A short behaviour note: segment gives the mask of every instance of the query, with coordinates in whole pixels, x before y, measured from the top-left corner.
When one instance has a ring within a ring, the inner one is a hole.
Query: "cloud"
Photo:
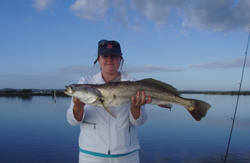
[[[191,1],[179,0],[130,0],[131,1],[121,0],[117,1],[113,0],[76,0],[75,3],[70,6],[70,10],[75,13],[75,15],[81,19],[84,19],[92,21],[103,21],[109,23],[117,23],[129,28],[130,29],[141,32],[142,27],[137,24],[135,24],[134,19],[138,19],[145,18],[150,21],[154,22],[155,28],[159,31],[159,29],[167,28],[170,25],[178,26],[179,30],[190,28],[202,30],[224,31],[243,30],[247,30],[250,25],[250,0],[208,0]],[[180,19],[180,23],[176,24],[176,19]]]
[[[37,11],[38,12],[40,12],[48,8],[54,1],[55,0],[31,0],[35,3],[32,5]]]
[[[91,75],[98,73],[100,71],[98,68],[91,66],[85,66],[72,65],[68,66],[59,68],[56,70],[47,72],[43,72],[40,74],[0,74],[0,89],[5,88],[12,88],[19,89],[26,88],[30,89],[34,88],[51,89],[63,89],[65,85],[76,83],[82,76]],[[174,68],[157,66],[148,65],[146,66],[128,66],[124,67],[123,71],[129,73],[136,73],[141,72],[139,73],[154,72],[162,72],[183,71],[183,69],[178,69]]]
[[[243,66],[244,58],[235,58],[235,59],[220,61],[215,61],[197,64],[193,64],[191,65],[187,68],[176,68],[163,66],[147,65],[136,66],[130,65],[124,65],[122,71],[129,73],[142,73],[163,72],[174,72],[187,71],[189,67],[190,68],[201,69],[205,69],[226,68],[238,68]],[[61,67],[54,71],[45,72],[45,73],[62,74],[66,75],[70,74],[71,75],[90,75],[99,72],[99,68],[92,66],[73,65],[69,65],[71,66]],[[249,56],[246,60],[246,67],[250,67],[250,59]]]
[[[181,69],[169,67],[159,66],[147,65],[145,66],[124,66],[122,70],[125,72],[132,73],[138,73],[155,72],[171,72],[184,71],[184,69]],[[49,73],[58,74],[71,74],[88,75],[94,74],[100,71],[99,70],[99,69],[95,67],[91,66],[84,66],[72,65],[70,66],[62,67],[54,71],[50,71]]]
[[[244,58],[236,58],[236,59],[221,61],[215,61],[209,62],[198,64],[194,64],[189,66],[190,68],[205,69],[223,68],[235,68],[242,67],[244,62]],[[246,67],[250,67],[250,58],[247,58],[246,63]]]
[[[130,3],[124,0],[118,0],[120,1],[112,0],[90,0],[92,1],[84,0],[76,0],[75,3],[70,6],[70,10],[78,17],[81,19],[84,19],[92,21],[104,21],[108,23],[117,23],[129,28],[138,32],[144,32],[143,28],[139,26],[138,22],[133,23],[134,19],[138,19],[139,15],[145,16],[148,20],[155,21],[155,25],[158,29],[166,26],[169,13],[170,9],[168,5],[163,1],[153,1],[149,0],[139,1],[138,0],[134,1],[130,1]],[[110,19],[105,19],[108,17]]]
[[[224,31],[242,29],[247,29],[250,25],[250,9],[249,11],[250,5],[250,1],[248,0],[213,0],[205,1],[207,0],[204,0],[200,1],[193,1],[196,3],[191,3],[186,6],[183,10],[182,15],[183,13],[183,20],[184,20],[182,24],[183,27],[187,27],[199,29],[207,29],[217,31]]]
[[[196,1],[174,0],[97,0],[76,0],[73,4],[69,6],[70,11],[82,20],[97,21],[101,21],[111,25],[119,24],[137,32],[143,32],[144,30],[141,22],[145,20],[153,22],[156,31],[161,31],[169,26],[173,26],[181,31],[190,28],[202,30],[223,31],[248,30],[250,25],[250,0],[202,0]],[[31,0],[34,2],[32,6],[39,12],[43,11],[52,5],[56,0]]]
[[[130,25],[130,29],[131,29],[136,32],[139,33],[143,33],[146,31],[139,25]]]
[[[234,58],[236,59],[218,61],[214,61],[197,64],[193,64],[191,65],[187,68],[176,68],[163,66],[147,65],[136,66],[128,65],[124,65],[123,69],[121,69],[125,72],[130,73],[140,73],[169,72],[174,72],[187,71],[189,67],[190,68],[201,69],[211,69],[234,68],[238,68],[243,66],[244,58]],[[62,67],[54,71],[46,72],[47,73],[59,74],[84,75],[90,75],[99,72],[99,70],[97,67],[91,66],[71,65],[70,66]],[[248,57],[246,61],[246,67],[250,67],[250,58]]]
[[[28,89],[38,88],[45,89],[63,89],[65,85],[67,85],[78,81],[80,77],[77,77],[66,75],[45,74],[0,74],[0,85],[1,85],[0,89],[4,88],[23,89],[23,88]]]
[[[75,13],[75,15],[81,19],[85,19],[93,21],[98,20],[104,20],[106,13],[109,7],[109,1],[107,0],[76,0],[76,2],[70,6],[70,10]]]
[[[127,4],[123,2],[125,1],[123,0],[115,0],[111,1],[111,3],[112,5],[109,7],[113,7],[113,14],[111,13],[110,17],[115,21],[126,27],[130,26],[129,25],[129,8]]]
[[[138,12],[144,16],[149,20],[154,21],[157,28],[163,28],[173,22],[169,20],[171,16],[175,16],[176,10],[178,10],[179,18],[182,19],[182,24],[179,28],[192,28],[204,30],[223,31],[228,31],[240,29],[246,30],[250,25],[250,9],[250,0],[208,0],[210,1],[204,0],[195,1],[175,0],[177,1],[172,0],[168,1],[160,0],[146,0],[142,1],[136,0],[131,2],[133,8]]]
[[[125,1],[123,0],[118,0],[120,1],[114,0],[76,0],[75,3],[70,6],[70,11],[74,13],[76,16],[82,20],[97,21],[101,21],[106,22],[109,26],[113,27],[116,23],[128,28],[133,29],[134,29],[129,23],[129,12],[128,14],[129,7]]]
[[[24,22],[28,23],[33,22],[33,18],[32,17],[28,17],[24,19]]]
[[[87,75],[94,74],[100,71],[99,70],[99,69],[93,66],[81,66],[75,65],[71,65],[69,66],[63,67],[56,69],[58,70],[48,72],[48,73],[59,74],[69,74],[73,75],[77,74],[82,75]]]
[[[158,1],[154,0],[143,0],[145,1],[133,0],[135,1],[131,1],[131,5],[134,10],[138,12],[142,15],[146,17],[147,19],[155,22],[155,26],[158,28],[162,28],[166,26],[170,12],[171,9],[170,6],[167,1],[161,1],[163,0]]]
[[[157,66],[151,65],[148,65],[144,66],[128,66],[124,67],[124,71],[131,73],[136,73],[140,72],[138,73],[154,72],[171,72],[184,71],[184,69],[172,68],[173,67]]]

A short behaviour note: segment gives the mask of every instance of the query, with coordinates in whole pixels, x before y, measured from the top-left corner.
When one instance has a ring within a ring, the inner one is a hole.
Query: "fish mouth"
[[[71,95],[71,93],[72,95],[74,91],[73,90],[70,86],[65,86],[66,88],[64,91],[64,93],[69,94]]]

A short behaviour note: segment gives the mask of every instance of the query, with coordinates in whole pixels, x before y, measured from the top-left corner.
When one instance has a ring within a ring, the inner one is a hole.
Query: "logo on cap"
[[[109,42],[107,48],[111,49],[112,47],[112,46]]]

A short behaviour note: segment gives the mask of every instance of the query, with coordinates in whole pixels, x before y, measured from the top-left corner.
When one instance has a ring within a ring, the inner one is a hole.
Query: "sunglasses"
[[[120,45],[117,41],[111,40],[112,41],[104,40],[100,40],[98,43],[98,47],[108,45],[109,43],[113,46],[120,46]]]

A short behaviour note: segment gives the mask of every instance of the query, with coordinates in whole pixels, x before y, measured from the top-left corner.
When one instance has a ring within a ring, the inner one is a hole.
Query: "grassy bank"
[[[15,97],[24,96],[54,96],[54,90],[38,91],[34,92],[34,91],[30,89],[16,90],[12,89],[10,90],[0,91],[0,97],[13,97],[17,96]],[[63,92],[63,91],[56,91],[56,96],[59,97],[70,97]]]
[[[237,91],[224,91],[220,92],[214,91],[210,91],[208,92],[204,92],[204,94],[219,95],[239,95],[237,94],[242,95],[250,95],[250,91],[241,91],[240,93]]]
[[[233,95],[231,96],[235,95],[239,95],[237,94],[242,95],[250,95],[250,91],[241,91],[240,93],[237,91],[178,91],[182,94],[198,94],[213,95]]]

